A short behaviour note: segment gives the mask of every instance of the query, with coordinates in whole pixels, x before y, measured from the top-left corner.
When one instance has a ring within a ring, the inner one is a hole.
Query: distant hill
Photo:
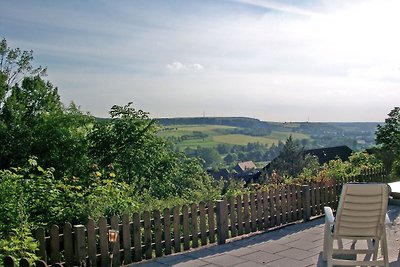
[[[178,139],[187,138],[191,141],[183,141],[178,144],[182,147],[191,146],[214,146],[219,143],[240,144],[251,142],[258,142],[266,144],[278,143],[276,141],[285,141],[289,134],[298,139],[309,139],[309,142],[302,142],[309,148],[313,148],[343,145],[347,145],[354,150],[359,150],[371,147],[375,144],[375,134],[378,124],[383,124],[383,122],[272,122],[262,121],[258,119],[245,117],[187,117],[183,118],[154,118],[160,125],[165,127],[160,133],[161,136],[171,139],[176,138]],[[108,118],[95,118],[99,121],[106,121],[111,120]],[[194,137],[203,136],[198,140],[194,141]],[[217,126],[217,128],[211,126]]]
[[[251,137],[270,138],[274,139],[268,141],[261,139],[255,139],[263,143],[270,143],[278,141],[276,140],[284,141],[290,134],[299,139],[306,138],[310,138],[310,142],[303,142],[308,148],[314,148],[343,145],[347,145],[355,150],[359,150],[371,147],[375,144],[375,132],[377,128],[378,122],[331,122],[327,123],[323,122],[270,122],[262,121],[258,119],[242,117],[194,117],[190,118],[162,118],[156,119],[160,125],[167,127],[171,126],[176,127],[176,136],[178,137],[183,126],[203,126],[207,128],[197,128],[196,131],[205,131],[212,125],[224,127],[236,127],[232,129],[214,129],[213,132],[207,132],[208,135],[213,137],[209,139],[223,143],[232,143],[232,138],[238,135]],[[161,135],[174,135],[173,130],[168,133],[164,133]],[[214,136],[217,134],[224,137]],[[182,146],[187,144],[181,143]],[[201,145],[197,143],[194,145]],[[207,145],[213,145],[212,143]]]
[[[159,123],[165,126],[172,125],[220,125],[237,127],[246,128],[259,128],[271,130],[280,131],[285,130],[281,123],[269,122],[261,121],[258,119],[242,117],[194,117],[190,118],[162,118],[156,119]]]
[[[377,129],[377,125],[380,124],[381,124],[382,126],[383,122],[331,122],[333,123],[328,123],[332,125],[340,128],[347,132],[375,132]]]
[[[186,118],[158,118],[156,119],[160,124],[165,126],[172,125],[221,125],[245,128],[258,128],[267,129],[273,131],[280,131],[299,132],[309,134],[340,133],[373,133],[377,130],[377,125],[383,123],[375,122],[297,122],[268,122],[253,118],[241,117],[190,117]]]

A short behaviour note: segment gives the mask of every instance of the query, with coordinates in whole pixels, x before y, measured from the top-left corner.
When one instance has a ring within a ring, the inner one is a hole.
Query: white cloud
[[[179,71],[185,69],[185,65],[179,62],[174,62],[172,63],[167,65],[167,69],[171,70],[172,71]]]
[[[278,1],[257,0],[238,0],[238,2],[265,8],[291,14],[305,16],[313,16],[317,14],[308,10],[285,4],[277,2]]]
[[[386,80],[398,82],[400,83],[400,62],[399,65],[389,65],[375,66],[360,68],[353,68],[348,71],[349,76],[358,78],[363,79],[382,80]]]
[[[177,61],[166,65],[166,67],[169,71],[176,72],[196,72],[201,71],[205,68],[200,64],[196,63],[190,64],[185,64]]]

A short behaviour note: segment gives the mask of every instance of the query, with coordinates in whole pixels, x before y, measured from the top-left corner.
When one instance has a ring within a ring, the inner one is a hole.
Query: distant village
[[[271,171],[271,167],[272,163],[281,157],[279,154],[276,158],[271,161],[267,162],[265,166],[261,168],[257,168],[256,164],[252,161],[246,161],[237,163],[235,167],[230,171],[226,168],[221,168],[216,170],[211,168],[207,169],[207,173],[212,176],[216,180],[224,180],[226,181],[233,178],[242,181],[247,185],[253,183],[264,182],[259,179],[265,179]],[[334,147],[330,147],[314,149],[305,150],[302,152],[303,156],[309,155],[317,157],[320,165],[321,165],[335,159],[339,159],[343,161],[348,161],[350,156],[354,151],[347,146],[336,146]],[[371,152],[368,149],[367,152]]]

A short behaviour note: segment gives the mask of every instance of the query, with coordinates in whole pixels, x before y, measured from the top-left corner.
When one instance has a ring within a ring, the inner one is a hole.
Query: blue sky
[[[269,121],[383,121],[392,108],[399,105],[400,93],[400,37],[398,33],[400,1],[355,0],[321,1],[208,0],[156,1],[77,1],[27,1],[0,1],[0,38],[6,38],[10,46],[27,50],[34,49],[35,64],[48,67],[48,79],[57,87],[64,103],[74,102],[94,115],[105,117],[113,104],[123,105],[132,101],[135,107],[149,112],[151,117],[230,116],[247,116]]]

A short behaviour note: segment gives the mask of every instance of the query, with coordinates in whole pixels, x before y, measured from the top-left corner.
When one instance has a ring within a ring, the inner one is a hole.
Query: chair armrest
[[[391,222],[389,217],[388,214],[386,214],[385,219],[385,224],[387,225],[391,225]]]
[[[389,227],[387,228],[392,229],[392,225],[393,226],[391,221],[387,213],[386,212],[385,221],[385,227]]]
[[[333,213],[332,209],[329,207],[324,207],[325,216],[325,220],[330,224],[333,224],[335,219]]]

